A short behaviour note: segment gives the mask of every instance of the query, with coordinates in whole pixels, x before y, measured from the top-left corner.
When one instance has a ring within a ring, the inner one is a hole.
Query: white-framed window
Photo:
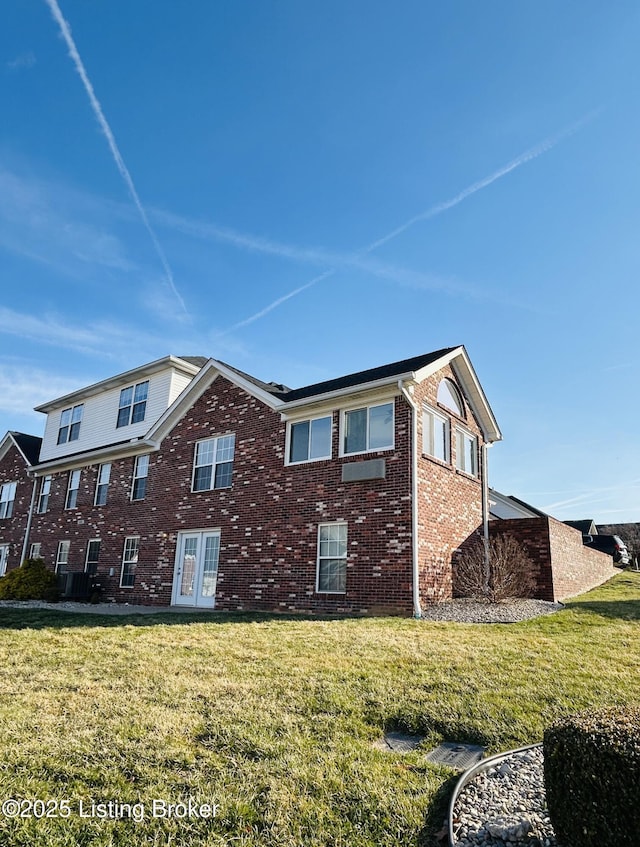
[[[41,558],[41,543],[31,543],[29,550],[29,559],[37,559]]]
[[[47,475],[42,478],[38,499],[37,512],[40,513],[46,513],[48,508],[52,478],[52,475]]]
[[[8,558],[9,552],[9,544],[0,544],[0,577],[4,576],[6,572]]]
[[[97,571],[100,552],[101,541],[100,539],[92,539],[88,541],[85,560],[85,572],[94,575]]]
[[[394,448],[394,402],[388,402],[345,411],[343,415],[343,437],[342,442],[344,455]]]
[[[192,491],[199,491],[230,487],[232,482],[233,465],[235,446],[235,435],[225,435],[196,442]]]
[[[331,458],[332,450],[332,415],[294,422],[289,425],[288,439],[288,463],[291,464]]]
[[[69,472],[68,486],[65,504],[65,509],[71,509],[76,508],[81,476],[81,469],[77,469]]]
[[[474,476],[478,476],[478,452],[477,439],[469,433],[460,428],[456,428],[456,468],[461,471]]]
[[[146,497],[146,492],[149,463],[149,454],[136,456],[134,464],[132,485],[131,500],[142,500]]]
[[[96,488],[95,499],[95,505],[99,506],[107,504],[108,491],[111,469],[111,463],[104,463],[99,466]]]
[[[125,538],[123,552],[120,587],[133,587],[135,582],[135,574],[138,561],[140,536],[131,536]]]
[[[12,517],[17,486],[16,482],[4,483],[0,488],[0,518],[8,518]]]
[[[84,404],[79,404],[73,407],[63,410],[61,414],[60,423],[57,441],[57,444],[62,444],[73,441],[78,440],[79,436],[83,413]]]
[[[423,454],[440,460],[449,464],[450,458],[450,427],[448,418],[429,408],[423,408]]]
[[[318,528],[317,571],[316,589],[317,593],[346,593],[347,557],[347,523],[321,523]]]
[[[441,381],[438,387],[437,396],[437,402],[455,413],[459,417],[464,417],[464,404],[459,390],[455,383],[450,379],[444,377]]]
[[[69,559],[70,545],[70,540],[63,540],[58,543],[56,558],[55,573],[61,573],[66,572]]]
[[[149,380],[122,389],[120,393],[119,406],[116,427],[119,428],[143,421],[146,413],[146,405],[148,397]]]

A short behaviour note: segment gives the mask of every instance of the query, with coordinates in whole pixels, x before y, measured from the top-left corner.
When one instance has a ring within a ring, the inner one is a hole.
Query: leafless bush
[[[455,565],[454,575],[456,592],[463,596],[471,597],[495,603],[507,598],[531,596],[535,587],[534,565],[523,546],[512,535],[501,534],[489,539],[486,551],[484,539],[480,538],[470,544],[459,556]]]

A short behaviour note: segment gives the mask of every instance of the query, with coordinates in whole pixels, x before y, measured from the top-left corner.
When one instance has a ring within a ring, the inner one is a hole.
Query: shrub
[[[500,534],[488,540],[488,558],[485,554],[485,546],[483,538],[477,538],[459,555],[454,568],[454,588],[458,595],[482,599],[494,603],[513,597],[531,597],[535,586],[534,564],[521,544],[512,535]]]
[[[562,719],[544,732],[544,775],[549,813],[559,844],[586,847],[637,847],[640,830],[640,707],[618,707],[588,711]]]
[[[56,601],[59,596],[58,584],[56,575],[47,569],[42,559],[26,559],[21,566],[7,573],[4,577],[0,578],[0,600],[25,600],[34,599],[50,601]]]

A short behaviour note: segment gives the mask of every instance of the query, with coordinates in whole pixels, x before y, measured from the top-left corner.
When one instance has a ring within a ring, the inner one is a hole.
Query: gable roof
[[[596,534],[595,532],[596,526],[593,519],[583,519],[579,520],[565,520],[563,523],[575,529],[580,531],[583,535]]]
[[[66,395],[47,402],[35,407],[35,411],[48,413],[56,409],[71,405],[106,390],[135,382],[167,368],[172,367],[187,374],[193,378],[208,360],[203,357],[178,357],[170,355],[79,389]]]
[[[0,444],[0,457],[4,456],[11,446],[15,446],[23,457],[27,466],[31,466],[37,464],[42,442],[42,438],[27,434],[14,431],[8,431]]]
[[[440,350],[373,368],[357,372],[297,389],[289,389],[286,393],[285,398],[286,402],[292,402],[334,392],[353,387],[359,387],[371,383],[398,377],[410,373],[414,373],[435,362],[459,348],[445,348]]]
[[[502,438],[498,425],[464,347],[460,346],[446,348],[295,389],[279,383],[263,381],[220,360],[210,359],[145,436],[150,441],[160,441],[215,380],[219,374],[283,415],[299,411],[314,403],[332,402],[352,394],[397,385],[398,381],[418,383],[444,366],[450,363],[465,390],[466,397],[487,441],[494,442]]]
[[[509,519],[512,515],[506,518],[501,515],[499,511],[504,511],[501,506],[511,510],[519,517],[548,517],[547,513],[512,495],[506,495],[492,488],[489,489],[490,513],[495,517],[501,519]]]

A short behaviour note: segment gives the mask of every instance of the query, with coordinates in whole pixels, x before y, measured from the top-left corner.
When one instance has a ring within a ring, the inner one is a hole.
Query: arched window
[[[464,404],[458,388],[452,380],[445,378],[440,383],[438,388],[437,397],[438,403],[452,411],[460,417],[465,417]]]

